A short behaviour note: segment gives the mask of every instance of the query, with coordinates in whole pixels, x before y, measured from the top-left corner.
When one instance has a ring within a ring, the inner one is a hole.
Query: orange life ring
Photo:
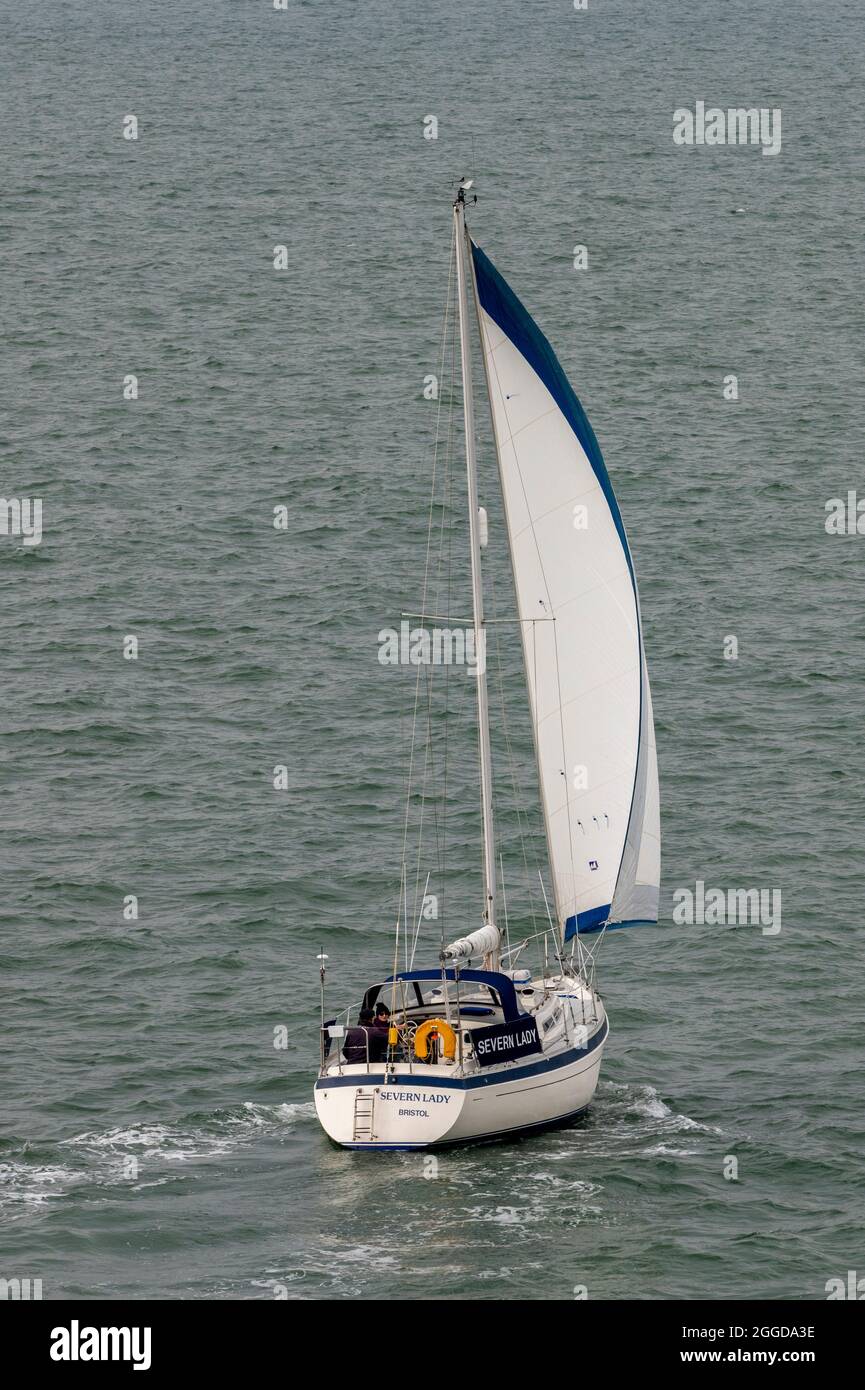
[[[414,1044],[415,1056],[424,1061],[428,1055],[428,1039],[430,1034],[434,1032],[438,1033],[442,1040],[444,1057],[451,1060],[455,1058],[457,1040],[455,1031],[444,1019],[434,1018],[428,1020],[419,1027],[415,1035]]]

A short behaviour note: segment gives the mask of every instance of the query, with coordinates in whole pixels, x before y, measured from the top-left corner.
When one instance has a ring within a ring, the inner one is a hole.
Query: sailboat
[[[319,958],[322,986],[321,1058],[313,1095],[318,1117],[330,1140],[349,1149],[407,1150],[500,1139],[569,1123],[586,1111],[595,1093],[610,1025],[595,982],[596,945],[610,930],[657,922],[660,868],[659,790],[653,720],[636,577],[622,516],[592,427],[545,336],[467,228],[468,179],[461,180],[453,207],[474,635],[478,647],[486,634],[482,558],[488,521],[478,499],[471,333],[472,315],[477,324],[509,546],[552,889],[546,947],[539,971],[518,964],[522,947],[511,948],[501,929],[486,672],[476,671],[480,797],[483,821],[482,882],[479,925],[438,950],[438,959],[422,968],[393,969],[364,991],[359,1025],[350,1011],[324,1020],[325,954]],[[385,1004],[381,1019],[370,1026],[371,1011]]]

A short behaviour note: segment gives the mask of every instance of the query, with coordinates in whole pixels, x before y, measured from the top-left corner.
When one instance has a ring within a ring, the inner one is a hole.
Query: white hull
[[[587,1109],[596,1089],[608,1027],[603,1013],[581,1046],[561,1046],[554,1053],[460,1075],[458,1067],[439,1066],[343,1067],[319,1078],[315,1088],[316,1113],[331,1140],[345,1147],[361,1149],[422,1149],[481,1140],[491,1140],[562,1124]]]

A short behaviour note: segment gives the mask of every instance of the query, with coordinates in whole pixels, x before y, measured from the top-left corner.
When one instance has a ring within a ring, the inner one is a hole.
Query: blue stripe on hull
[[[574,1048],[534,1064],[507,1071],[494,1070],[489,1073],[462,1079],[453,1079],[437,1076],[428,1076],[416,1073],[394,1075],[387,1081],[387,1085],[399,1085],[417,1088],[435,1086],[458,1090],[469,1090],[488,1085],[510,1082],[561,1068],[589,1055],[605,1041],[609,1031],[608,1022],[605,1018],[603,1027],[591,1038],[585,1048]],[[362,1086],[368,1084],[385,1084],[385,1072],[380,1073],[362,1073],[317,1079],[314,1089],[331,1089],[338,1086]]]

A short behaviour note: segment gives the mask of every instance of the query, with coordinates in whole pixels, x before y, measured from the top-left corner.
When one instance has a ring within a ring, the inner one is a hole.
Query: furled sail
[[[500,930],[494,925],[490,924],[482,927],[464,937],[457,940],[446,947],[442,953],[444,959],[466,959],[480,955],[491,955],[498,950],[500,943]]]
[[[510,544],[557,911],[566,941],[578,933],[657,920],[660,870],[659,794],[651,699],[644,653],[636,579],[622,519],[596,437],[546,338],[481,249],[471,243],[475,289]]]

